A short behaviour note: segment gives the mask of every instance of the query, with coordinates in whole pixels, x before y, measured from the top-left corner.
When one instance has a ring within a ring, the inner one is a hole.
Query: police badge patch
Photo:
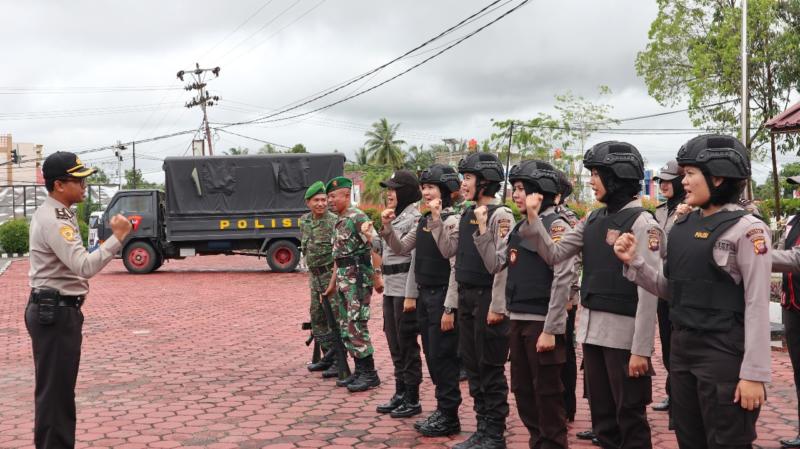
[[[509,261],[510,265],[515,265],[517,261],[517,250],[515,249],[511,249],[509,255]]]
[[[755,254],[759,255],[766,254],[768,249],[764,238],[758,237],[753,239],[752,240]]]
[[[607,232],[606,239],[606,243],[609,245],[613,246],[620,235],[620,231],[619,230],[609,229]]]

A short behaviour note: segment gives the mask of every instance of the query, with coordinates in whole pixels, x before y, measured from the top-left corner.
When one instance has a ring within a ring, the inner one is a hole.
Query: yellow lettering
[[[255,219],[254,223],[254,227],[257,229],[261,229],[266,227],[262,224],[260,222],[258,219]]]
[[[230,227],[230,221],[228,220],[220,220],[219,226],[220,228],[221,231]]]
[[[288,228],[292,227],[292,220],[288,218],[282,220],[283,227],[287,227]]]
[[[276,227],[276,221],[275,219],[271,219],[271,227],[274,228]]]
[[[707,239],[709,236],[709,232],[705,232],[697,231],[694,235],[695,238],[702,239]]]
[[[237,222],[237,226],[239,229],[243,229],[247,228],[247,221],[245,220],[238,220]]]

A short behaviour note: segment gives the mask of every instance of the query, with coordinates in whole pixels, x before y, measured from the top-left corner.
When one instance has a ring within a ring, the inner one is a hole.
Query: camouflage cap
[[[340,177],[336,177],[332,179],[327,183],[326,188],[326,193],[329,193],[338,189],[345,188],[352,188],[352,181],[351,179],[341,176]]]
[[[321,181],[316,181],[307,189],[304,198],[307,200],[318,194],[326,194],[326,189],[325,184]]]

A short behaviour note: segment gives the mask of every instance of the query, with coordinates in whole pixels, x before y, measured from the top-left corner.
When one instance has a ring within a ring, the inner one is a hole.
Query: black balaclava
[[[555,195],[551,193],[544,192],[540,189],[538,184],[533,182],[522,180],[522,183],[527,196],[533,193],[538,193],[543,195],[543,197],[540,208],[540,211],[543,211],[550,207],[555,205]]]
[[[683,176],[679,176],[667,182],[671,183],[673,191],[673,196],[667,200],[668,215],[670,214],[676,209],[677,205],[683,202],[686,196],[685,190],[682,184]]]
[[[420,200],[422,196],[419,187],[411,185],[404,185],[395,189],[397,201],[396,211],[398,215],[404,211],[408,206]]]
[[[619,179],[609,168],[603,167],[598,167],[597,170],[601,181],[607,193],[599,200],[605,204],[609,213],[616,213],[636,197],[640,190],[640,180]]]

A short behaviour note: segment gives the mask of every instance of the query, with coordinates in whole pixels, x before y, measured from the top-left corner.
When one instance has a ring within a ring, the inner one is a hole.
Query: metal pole
[[[16,219],[16,200],[15,202],[16,190],[15,188],[12,184],[11,188],[12,206],[12,213],[13,219]]]
[[[27,186],[23,186],[23,215],[26,219],[27,217]]]
[[[133,189],[137,189],[137,178],[138,176],[136,170],[136,159],[135,146],[135,142],[132,142],[132,154],[133,177]]]
[[[741,34],[741,70],[742,74],[741,83],[741,140],[747,149],[749,156],[750,152],[750,144],[748,141],[748,111],[749,107],[748,76],[747,31],[747,0],[741,0],[742,15]],[[752,191],[749,179],[744,194],[746,200],[752,200]]]
[[[512,120],[509,130],[509,141],[507,158],[506,163],[506,172],[504,178],[504,186],[502,198],[503,203],[505,203],[507,195],[508,181],[508,175],[510,164],[511,153],[513,133],[514,126],[514,122]]]

